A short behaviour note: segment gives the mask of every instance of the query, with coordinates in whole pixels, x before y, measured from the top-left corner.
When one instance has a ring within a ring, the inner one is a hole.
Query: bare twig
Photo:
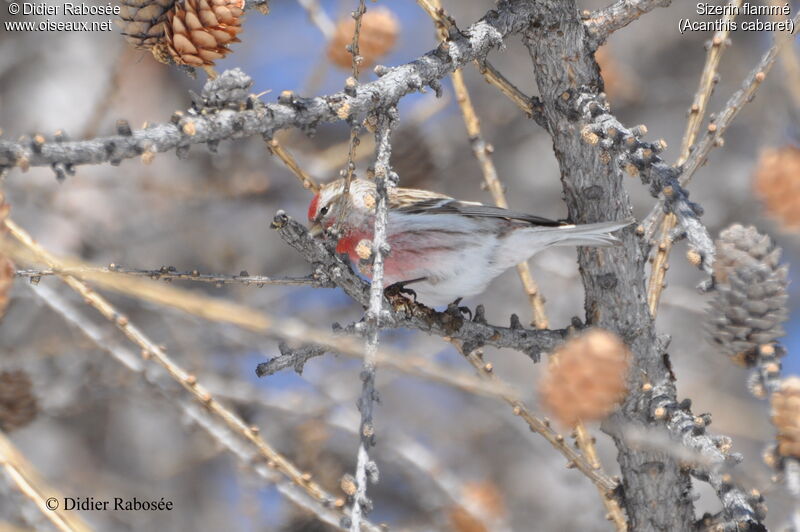
[[[125,268],[113,264],[106,268],[100,268],[80,266],[73,267],[67,266],[64,270],[44,269],[24,269],[15,271],[15,276],[28,278],[35,282],[42,277],[66,274],[81,277],[81,274],[92,273],[98,274],[111,273],[168,281],[183,280],[219,285],[236,284],[261,287],[266,286],[309,286],[321,288],[325,287],[329,288],[334,286],[333,283],[320,281],[311,276],[301,277],[286,277],[278,278],[256,275],[250,275],[244,271],[237,275],[209,274],[201,273],[197,270],[185,271],[177,271],[174,267],[164,266],[156,270],[136,269]]]
[[[361,376],[362,384],[362,391],[358,404],[361,415],[360,428],[360,442],[357,456],[356,475],[356,492],[353,503],[351,532],[360,532],[360,518],[371,509],[372,505],[367,496],[367,481],[374,483],[378,481],[378,467],[369,457],[368,449],[375,444],[375,429],[373,419],[373,407],[377,393],[375,389],[376,361],[380,323],[382,318],[384,299],[383,293],[384,255],[390,251],[387,238],[389,217],[388,190],[397,185],[397,175],[392,173],[390,164],[391,150],[390,138],[396,111],[390,110],[377,117],[376,132],[377,154],[375,166],[375,177],[377,193],[372,245],[371,266],[372,275],[369,296],[369,304],[365,318],[366,348]]]
[[[352,57],[352,77],[346,80],[346,91],[356,95],[358,91],[359,66],[363,59],[360,55],[359,43],[362,20],[366,10],[365,0],[359,0],[358,7],[352,14],[355,22],[353,35],[349,50]],[[348,112],[343,113],[350,123],[350,131],[347,162],[346,167],[341,173],[345,180],[342,197],[347,197],[355,174],[355,162],[357,155],[357,148],[360,142],[359,135],[360,125],[358,121],[358,115],[353,115]],[[338,234],[346,216],[349,202],[343,201],[339,203],[337,219],[333,230]]]
[[[546,129],[548,128],[547,120],[543,113],[542,106],[540,99],[536,97],[530,97],[526,95],[499,72],[494,66],[485,60],[475,60],[479,70],[487,82],[497,88],[521,109],[531,118],[535,120],[540,126]]]
[[[297,0],[301,7],[306,10],[309,18],[322,34],[326,40],[330,40],[335,31],[335,24],[320,5],[318,0]]]
[[[87,532],[91,530],[76,513],[64,510],[63,503],[64,497],[51,487],[46,485],[21,453],[5,435],[0,430],[0,477],[4,477],[7,481],[27,499],[34,504],[46,520],[61,532]],[[51,505],[55,500],[55,506]]]
[[[266,141],[268,150],[273,154],[279,157],[298,179],[304,188],[313,192],[318,192],[319,186],[313,178],[299,166],[296,160],[289,151],[281,145],[277,139],[273,138]]]
[[[583,455],[572,448],[564,437],[552,429],[549,420],[536,417],[521,400],[510,396],[504,396],[505,402],[511,406],[515,415],[519,416],[527,423],[531,430],[543,436],[553,447],[564,455],[568,461],[567,467],[577,469],[591,480],[605,496],[612,497],[617,486],[616,482],[605,474],[602,470],[596,469]],[[492,364],[484,362],[479,351],[473,351],[465,355],[481,377],[492,383],[500,380],[493,372]],[[463,350],[458,344],[454,344],[463,354]]]
[[[702,462],[694,464],[692,474],[701,480],[707,481],[715,490],[723,506],[726,519],[735,530],[759,525],[765,516],[761,510],[763,500],[760,494],[745,491],[734,483],[732,477],[724,472],[725,468],[736,464],[742,460],[741,454],[731,452],[732,443],[729,437],[706,434],[706,427],[711,421],[710,415],[706,414],[698,416],[693,415],[686,404],[677,404],[671,396],[670,384],[664,383],[652,387],[651,414],[654,420],[664,421],[670,434],[685,447],[702,457]]]
[[[591,44],[594,50],[601,45],[614,32],[623,28],[637,19],[642,15],[658,7],[668,7],[673,0],[618,0],[610,6],[588,14],[588,18],[584,24],[592,40]]]
[[[547,129],[547,123],[542,111],[540,99],[534,97],[530,97],[526,95],[506,78],[484,58],[475,60],[475,64],[487,82],[497,88],[530,117],[543,127]],[[458,32],[456,22],[444,11],[439,0],[417,0],[418,5],[435,21],[441,40],[446,41],[451,38],[451,32]]]
[[[707,106],[718,80],[717,70],[723,53],[728,43],[730,22],[734,20],[743,0],[732,0],[729,5],[737,9],[727,10],[723,20],[723,28],[714,35],[709,43],[706,60],[695,97],[690,109],[685,132],[682,141],[681,150],[676,166],[681,166],[686,162],[691,153],[691,149],[700,130]],[[677,218],[672,212],[664,216],[659,232],[659,243],[654,252],[648,289],[648,304],[651,315],[655,316],[657,312],[658,302],[663,291],[667,268],[667,261],[674,241],[673,236],[673,231],[677,223]]]
[[[582,452],[589,464],[597,470],[602,471],[602,465],[597,455],[594,438],[583,422],[578,422],[575,427],[575,442]],[[604,505],[608,513],[606,517],[613,522],[617,531],[624,532],[628,530],[627,521],[618,501],[614,498],[608,496],[608,492],[600,491]]]

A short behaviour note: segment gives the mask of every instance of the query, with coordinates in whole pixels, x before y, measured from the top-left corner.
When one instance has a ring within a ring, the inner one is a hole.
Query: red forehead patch
[[[319,198],[319,194],[315,194],[310,203],[307,216],[309,221],[313,221],[316,215],[318,204]]]

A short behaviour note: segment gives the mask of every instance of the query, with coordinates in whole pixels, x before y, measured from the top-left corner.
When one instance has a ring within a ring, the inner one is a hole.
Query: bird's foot
[[[447,312],[460,318],[461,318],[461,314],[467,314],[470,320],[474,319],[473,318],[473,313],[468,307],[459,305],[463,298],[460,297],[448,305]]]
[[[413,280],[397,282],[385,288],[384,291],[385,295],[389,298],[400,296],[410,296],[414,303],[417,303],[417,295],[415,291],[406,287],[406,285],[422,280],[423,279],[413,279]]]

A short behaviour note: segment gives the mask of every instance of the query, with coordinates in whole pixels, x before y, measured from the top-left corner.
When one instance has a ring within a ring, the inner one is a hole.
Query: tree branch
[[[641,16],[658,7],[668,7],[673,0],[618,0],[613,4],[590,14],[584,25],[589,36],[588,45],[594,50],[604,43],[611,34],[636,20]]]
[[[379,475],[377,466],[369,457],[369,449],[375,445],[375,429],[373,421],[373,409],[377,394],[375,388],[377,351],[379,343],[379,331],[383,313],[384,299],[383,295],[384,257],[390,250],[387,238],[389,218],[388,195],[390,189],[397,186],[398,175],[391,171],[390,159],[392,149],[390,141],[392,129],[396,119],[396,110],[388,109],[376,117],[377,127],[375,134],[377,147],[377,156],[375,166],[375,178],[377,195],[371,252],[371,265],[372,279],[369,292],[369,303],[365,319],[366,350],[361,374],[362,390],[358,403],[358,407],[361,417],[359,434],[360,442],[357,457],[356,476],[356,492],[353,505],[351,532],[360,532],[360,518],[371,510],[372,504],[367,495],[367,482],[376,483]]]
[[[201,273],[197,270],[185,271],[179,271],[171,266],[164,266],[155,270],[124,268],[111,263],[107,268],[68,267],[61,269],[23,269],[15,271],[14,276],[28,278],[35,283],[42,277],[66,274],[80,276],[87,273],[96,274],[112,273],[167,281],[182,280],[213,284],[217,285],[238,284],[261,287],[266,286],[308,286],[320,288],[331,288],[335,286],[330,281],[322,282],[310,276],[302,277],[284,277],[278,278],[259,275],[251,275],[244,270],[238,275],[210,274]]]
[[[207,82],[202,96],[187,113],[175,113],[170,123],[154,124],[142,130],[132,131],[128,123],[119,123],[118,135],[83,141],[46,141],[42,138],[16,142],[0,140],[0,167],[55,166],[68,169],[83,164],[118,163],[122,160],[141,156],[144,152],[163,152],[177,149],[178,156],[184,156],[192,144],[208,143],[212,146],[221,140],[260,135],[270,138],[278,130],[295,126],[311,134],[320,123],[341,121],[396,105],[403,96],[430,86],[437,90],[439,80],[473,60],[485,58],[490,51],[503,45],[503,38],[527,27],[535,10],[533,6],[513,4],[503,0],[495,10],[489,12],[485,17],[434,50],[409,63],[391,68],[376,66],[380,79],[345,91],[323,97],[303,98],[288,91],[282,92],[277,103],[265,104],[247,94],[251,80],[238,69],[224,72],[218,79]]]
[[[695,462],[692,469],[692,475],[701,480],[708,482],[715,490],[723,506],[726,523],[723,530],[766,530],[760,522],[767,516],[763,510],[763,497],[758,493],[747,493],[735,484],[731,476],[723,471],[726,467],[738,464],[742,459],[741,454],[729,452],[732,444],[730,438],[725,436],[713,436],[706,433],[706,426],[711,423],[711,416],[707,414],[696,416],[689,410],[691,402],[676,403],[672,396],[671,385],[659,384],[652,389],[653,399],[650,404],[653,419],[665,422],[667,429],[673,437],[686,448],[695,452],[703,459],[703,463]]]

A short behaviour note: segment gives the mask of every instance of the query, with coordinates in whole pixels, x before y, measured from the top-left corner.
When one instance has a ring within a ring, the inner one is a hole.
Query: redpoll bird
[[[422,302],[431,305],[447,304],[458,298],[481,293],[493,279],[508,269],[550,246],[610,246],[620,242],[609,233],[629,225],[632,221],[596,223],[578,226],[474,202],[459,201],[451,197],[426,190],[393,188],[388,192],[389,218],[387,233],[390,250],[384,261],[384,286],[409,284]],[[339,226],[341,234],[335,251],[346,253],[365,275],[370,276],[370,267],[361,265],[360,259],[368,257],[372,239],[377,195],[375,182],[356,179],[351,182],[344,209],[344,218]],[[337,222],[344,193],[344,179],[339,179],[323,186],[311,201],[308,211],[311,235],[318,236]]]

